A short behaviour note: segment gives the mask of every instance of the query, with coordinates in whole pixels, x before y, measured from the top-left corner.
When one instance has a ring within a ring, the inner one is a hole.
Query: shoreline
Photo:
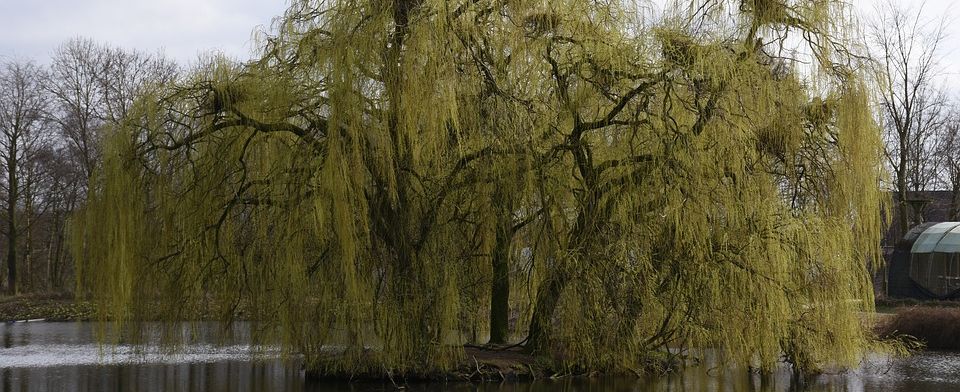
[[[43,321],[56,322],[81,321],[90,321],[96,318],[95,307],[91,302],[77,301],[72,294],[64,293],[46,293],[44,294],[32,294],[0,297],[0,322],[6,323]]]
[[[494,346],[487,347],[473,346],[465,346],[462,363],[446,371],[440,370],[425,372],[410,371],[404,372],[396,372],[386,369],[354,373],[341,372],[321,373],[306,371],[305,378],[315,381],[329,381],[390,382],[398,385],[413,382],[522,382],[558,378],[559,373],[554,372],[536,357],[522,352],[520,348],[507,346],[502,347]],[[567,376],[578,376],[572,373]]]

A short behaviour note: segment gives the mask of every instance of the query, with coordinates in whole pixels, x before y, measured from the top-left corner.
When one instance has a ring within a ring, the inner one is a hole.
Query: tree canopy
[[[840,1],[763,0],[680,2],[678,15],[657,19],[630,2],[481,0],[296,0],[261,40],[259,60],[241,64],[214,57],[190,75],[142,97],[105,141],[103,166],[90,185],[89,204],[74,217],[73,246],[81,287],[122,323],[158,316],[172,320],[192,320],[209,311],[226,322],[242,317],[253,321],[256,342],[281,342],[284,348],[304,355],[309,368],[325,372],[418,371],[449,368],[462,358],[462,343],[477,341],[495,324],[499,340],[523,341],[528,350],[565,366],[602,369],[638,367],[660,356],[666,347],[720,347],[728,360],[770,369],[783,354],[799,369],[856,361],[870,342],[857,313],[873,307],[866,266],[879,260],[881,139],[873,119]],[[512,332],[506,324],[511,315],[518,320]]]

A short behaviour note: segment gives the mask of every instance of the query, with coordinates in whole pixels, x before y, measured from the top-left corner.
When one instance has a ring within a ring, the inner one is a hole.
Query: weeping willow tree
[[[549,358],[558,366],[597,369],[633,369],[660,355],[666,347],[719,347],[730,362],[772,368],[783,355],[800,370],[855,362],[871,342],[857,315],[873,306],[866,265],[879,261],[881,142],[867,103],[868,90],[849,55],[841,2],[761,0],[688,4],[689,13],[651,23],[630,3],[584,1],[296,0],[262,40],[259,60],[242,65],[214,58],[188,78],[146,97],[106,142],[103,168],[92,187],[88,205],[74,217],[73,245],[81,288],[120,324],[137,328],[144,319],[193,320],[210,314],[223,321],[251,320],[256,343],[276,344],[304,356],[308,368],[322,373],[417,372],[450,369],[463,360],[463,343],[481,340],[488,331],[492,342],[521,341],[531,354]],[[510,314],[519,316],[512,332]]]

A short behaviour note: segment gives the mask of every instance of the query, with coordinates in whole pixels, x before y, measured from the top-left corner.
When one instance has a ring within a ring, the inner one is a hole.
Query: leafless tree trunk
[[[945,39],[944,18],[932,24],[923,19],[923,3],[917,9],[905,8],[900,4],[889,0],[878,9],[879,17],[869,26],[871,42],[876,59],[874,74],[878,83],[881,119],[887,144],[886,154],[887,162],[893,174],[893,188],[897,195],[896,206],[897,235],[901,236],[921,217],[911,216],[909,201],[913,192],[928,190],[936,179],[937,159],[935,138],[937,130],[942,127],[945,119],[946,98],[937,81],[942,75],[938,62],[942,55],[939,51]]]
[[[104,70],[104,49],[90,39],[73,39],[60,46],[55,53],[50,68],[51,76],[47,87],[55,98],[58,111],[56,118],[72,152],[82,168],[85,176],[89,179],[99,159],[99,133],[102,123],[102,111],[103,94],[100,81]]]
[[[43,71],[32,63],[8,62],[0,70],[0,156],[5,164],[6,183],[4,184],[7,219],[6,231],[7,243],[7,291],[13,295],[19,292],[19,282],[17,276],[17,254],[16,250],[19,239],[17,215],[17,207],[21,197],[19,166],[25,159],[29,159],[38,144],[43,140],[46,129],[45,125],[47,118],[47,98],[42,87]]]

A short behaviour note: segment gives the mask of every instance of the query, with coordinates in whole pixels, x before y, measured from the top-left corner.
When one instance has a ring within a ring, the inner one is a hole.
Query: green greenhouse
[[[960,297],[960,222],[931,222],[914,227],[899,241],[889,262],[888,275],[888,294],[892,297],[926,299],[951,299]]]

